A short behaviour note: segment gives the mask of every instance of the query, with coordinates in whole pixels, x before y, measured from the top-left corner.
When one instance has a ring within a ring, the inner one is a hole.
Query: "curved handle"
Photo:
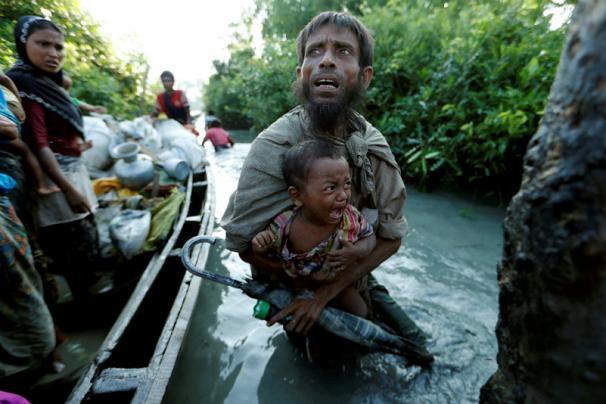
[[[204,243],[215,244],[216,240],[213,236],[200,235],[192,238],[187,241],[182,248],[181,253],[181,259],[182,263],[186,269],[196,275],[201,276],[201,272],[205,272],[197,268],[192,262],[190,258],[193,247],[198,244]]]
[[[182,263],[187,270],[193,274],[209,280],[240,289],[243,289],[244,284],[231,278],[206,271],[195,266],[190,259],[191,251],[196,244],[206,243],[215,244],[217,238],[205,235],[201,235],[189,239],[184,245],[181,252],[181,259]]]

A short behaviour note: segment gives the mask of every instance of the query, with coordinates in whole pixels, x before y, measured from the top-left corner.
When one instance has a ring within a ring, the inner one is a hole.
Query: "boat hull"
[[[100,348],[94,361],[86,370],[67,399],[68,403],[92,402],[109,400],[113,403],[130,402],[137,403],[161,401],[181,346],[198,293],[200,279],[186,272],[179,262],[180,247],[187,239],[198,234],[211,234],[214,226],[215,189],[212,174],[208,168],[194,174],[188,179],[187,194],[182,211],[164,248],[153,256],[118,318]],[[199,266],[205,265],[209,249],[203,246],[194,252],[194,258]]]

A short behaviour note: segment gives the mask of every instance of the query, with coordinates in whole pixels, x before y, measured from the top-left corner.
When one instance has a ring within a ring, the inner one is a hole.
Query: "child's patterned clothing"
[[[269,251],[270,254],[283,260],[286,273],[293,278],[307,276],[320,269],[327,255],[331,250],[340,232],[342,231],[343,237],[350,242],[354,243],[361,239],[369,237],[373,234],[372,226],[368,223],[360,212],[353,206],[348,204],[344,209],[342,219],[337,230],[332,235],[309,251],[301,253],[291,253],[288,248],[288,242],[291,224],[295,217],[299,213],[300,209],[288,210],[277,215],[267,227],[275,236],[275,241]]]

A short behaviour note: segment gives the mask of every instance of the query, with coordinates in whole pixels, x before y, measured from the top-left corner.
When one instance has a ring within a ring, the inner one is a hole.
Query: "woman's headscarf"
[[[45,109],[57,114],[71,124],[78,132],[83,133],[83,122],[79,110],[72,102],[69,96],[62,88],[63,74],[62,70],[56,73],[49,73],[40,69],[33,64],[27,55],[26,48],[27,39],[34,30],[36,23],[43,21],[58,32],[62,33],[61,29],[51,21],[37,16],[25,16],[18,19],[14,34],[18,60],[6,73],[13,81],[17,87],[21,97],[38,103]]]

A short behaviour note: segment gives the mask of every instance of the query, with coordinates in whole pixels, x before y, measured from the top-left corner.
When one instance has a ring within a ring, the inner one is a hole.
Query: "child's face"
[[[348,164],[345,159],[320,158],[313,162],[309,170],[307,182],[302,192],[295,190],[293,197],[296,205],[302,207],[301,212],[306,218],[313,223],[325,225],[326,224],[338,224],[341,220],[343,212],[351,196],[351,181]]]

